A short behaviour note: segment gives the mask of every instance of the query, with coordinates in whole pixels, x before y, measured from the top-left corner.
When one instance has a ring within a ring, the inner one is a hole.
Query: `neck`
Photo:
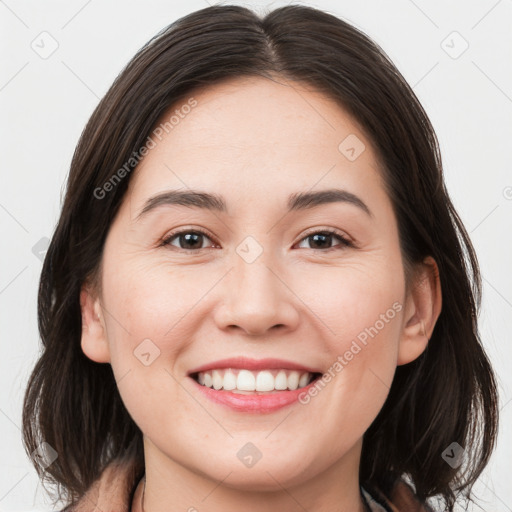
[[[146,473],[139,483],[134,496],[132,512],[169,512],[180,511],[197,512],[206,508],[211,512],[238,512],[242,510],[249,512],[266,512],[270,509],[284,512],[336,510],[342,512],[364,512],[364,507],[360,492],[358,476],[361,444],[357,444],[339,460],[334,463],[323,471],[317,472],[312,467],[309,471],[314,473],[310,479],[301,476],[286,480],[286,474],[262,470],[252,473],[250,479],[244,480],[236,477],[238,471],[228,471],[217,480],[210,478],[205,474],[196,472],[177,463],[158,451],[154,445],[145,438],[145,453]],[[257,469],[255,465],[250,471]]]

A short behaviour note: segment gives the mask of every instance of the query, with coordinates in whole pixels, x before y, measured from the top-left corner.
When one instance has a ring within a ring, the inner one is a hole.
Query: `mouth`
[[[212,389],[216,391],[230,392],[235,394],[256,395],[281,393],[300,390],[310,385],[322,375],[320,372],[312,372],[286,369],[272,368],[254,371],[243,368],[219,368],[188,374],[192,379],[201,386]]]
[[[274,358],[254,359],[243,356],[238,356],[204,364],[189,371],[187,375],[193,383],[193,388],[201,395],[214,403],[238,413],[270,413],[287,406],[299,403],[301,395],[307,392],[323,375],[319,368],[305,366],[297,362]]]
[[[322,374],[317,372],[302,372],[286,370],[265,370],[254,372],[244,369],[230,368],[191,373],[189,375],[197,392],[214,403],[237,413],[247,413],[258,414],[271,413],[288,406],[301,403],[300,398],[302,394],[308,393],[309,389],[321,378]],[[285,386],[286,381],[286,389],[277,389]]]

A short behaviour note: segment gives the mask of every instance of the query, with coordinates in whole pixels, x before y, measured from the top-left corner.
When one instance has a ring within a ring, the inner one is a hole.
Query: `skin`
[[[128,191],[108,234],[101,266],[101,291],[85,282],[81,295],[83,322],[82,350],[92,361],[111,363],[123,402],[144,435],[146,471],[145,510],[252,511],[364,511],[359,492],[358,470],[363,436],[386,400],[397,365],[411,362],[424,351],[442,307],[436,263],[429,257],[418,267],[407,289],[396,220],[382,183],[377,154],[358,124],[331,99],[300,84],[259,78],[236,78],[193,92],[198,105],[152,148],[134,172]],[[401,309],[308,404],[295,404],[268,414],[245,414],[214,403],[197,391],[186,372],[204,363],[239,354],[254,358],[277,357],[327,371],[365,328],[370,327],[398,301]],[[162,205],[136,220],[147,200],[162,191],[189,188],[223,195],[228,206],[228,214],[178,205]],[[329,188],[344,188],[362,199],[373,215],[349,203],[336,202],[301,211],[285,212],[288,194]],[[160,349],[160,355],[147,367],[134,356],[134,350],[147,337]],[[171,245],[160,245],[176,228],[188,232],[201,228],[210,234],[191,246],[176,236]],[[235,250],[249,234],[264,250],[256,260],[248,264]],[[337,147],[351,133],[365,144],[365,150],[352,162]],[[253,467],[245,467],[235,454],[250,441],[263,455]],[[316,244],[311,235],[328,229],[338,230],[358,245],[346,247],[335,237]],[[139,512],[140,483],[131,509]]]

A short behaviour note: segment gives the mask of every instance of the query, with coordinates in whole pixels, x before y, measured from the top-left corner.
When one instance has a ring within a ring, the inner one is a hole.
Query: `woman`
[[[476,321],[480,298],[480,276],[474,249],[445,189],[436,135],[416,96],[382,50],[365,35],[338,18],[313,8],[292,5],[274,10],[261,19],[243,6],[213,6],[183,17],[152,39],[122,71],[89,120],[73,157],[64,205],[43,266],[39,295],[39,323],[45,349],[29,380],[24,406],[24,443],[42,477],[59,486],[69,504],[65,511],[266,510],[429,511],[437,497],[450,512],[458,498],[465,499],[493,452],[497,427],[495,375],[480,342]]]

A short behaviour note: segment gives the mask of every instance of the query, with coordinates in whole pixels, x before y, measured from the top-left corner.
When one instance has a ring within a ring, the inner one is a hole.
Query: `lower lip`
[[[298,400],[299,395],[307,392],[318,381],[319,377],[306,386],[298,389],[257,395],[258,394],[241,394],[223,390],[217,390],[200,384],[192,378],[190,378],[203,394],[214,402],[225,405],[236,411],[251,413],[266,413],[275,411],[299,401]]]

